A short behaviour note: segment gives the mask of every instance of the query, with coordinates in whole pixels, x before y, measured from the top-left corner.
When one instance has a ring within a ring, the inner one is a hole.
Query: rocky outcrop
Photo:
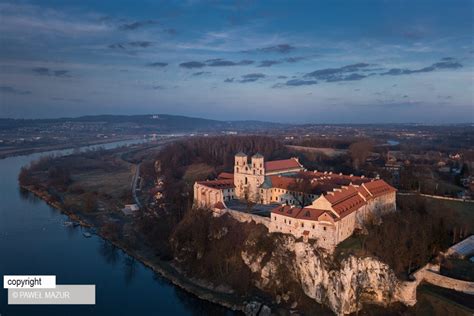
[[[398,280],[392,270],[385,264],[373,258],[359,258],[351,256],[338,263],[334,262],[330,254],[322,250],[317,249],[311,244],[297,241],[289,236],[279,236],[279,240],[271,254],[255,250],[255,245],[251,242],[247,244],[245,249],[241,254],[243,260],[252,271],[258,275],[257,286],[265,291],[281,286],[282,278],[287,278],[299,284],[307,296],[321,303],[326,305],[338,315],[353,313],[361,308],[361,301],[386,305],[392,302],[399,301],[408,305],[416,304],[416,282],[402,282]],[[279,275],[279,271],[287,271],[284,276]],[[291,303],[291,292],[286,299]]]

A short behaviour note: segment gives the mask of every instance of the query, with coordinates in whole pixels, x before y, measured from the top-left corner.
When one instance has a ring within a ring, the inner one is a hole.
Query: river
[[[12,157],[0,161],[0,275],[57,275],[57,284],[96,284],[96,305],[15,305],[7,305],[7,289],[0,290],[0,316],[19,315],[204,315],[215,315],[232,314],[229,310],[202,300],[176,287],[98,236],[87,238],[83,236],[81,227],[69,227],[62,225],[69,218],[36,197],[20,192],[17,177],[21,167],[44,155],[53,153],[59,155],[69,154],[72,150],[60,150],[51,152]],[[87,147],[101,147],[110,148],[135,143],[140,141],[124,141]]]

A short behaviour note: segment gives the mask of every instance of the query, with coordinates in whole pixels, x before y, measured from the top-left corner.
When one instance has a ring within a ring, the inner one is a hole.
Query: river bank
[[[219,305],[223,306],[233,311],[244,312],[248,309],[248,304],[245,300],[237,298],[228,291],[220,292],[212,288],[202,280],[191,279],[185,276],[170,263],[157,259],[150,250],[139,250],[133,249],[126,245],[126,241],[123,239],[113,240],[101,233],[99,228],[85,218],[71,211],[66,209],[62,203],[55,201],[53,197],[47,192],[38,189],[33,186],[21,186],[22,189],[26,190],[69,217],[73,221],[79,223],[82,227],[91,228],[98,228],[96,234],[101,238],[109,242],[138,261],[173,284],[189,293],[194,295],[200,299]]]
[[[117,142],[121,142],[133,140],[137,140],[137,136],[126,136],[122,137],[118,137],[105,139],[91,140],[87,140],[70,143],[61,144],[55,145],[49,145],[37,147],[22,148],[0,149],[0,159],[3,159],[11,157],[28,155],[36,153],[58,150],[71,149],[71,148],[88,146],[103,145]]]

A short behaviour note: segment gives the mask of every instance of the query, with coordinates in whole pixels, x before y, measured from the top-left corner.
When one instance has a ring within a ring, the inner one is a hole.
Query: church
[[[346,175],[329,172],[311,171],[306,170],[296,157],[284,160],[266,161],[262,155],[256,154],[250,157],[241,152],[235,155],[234,173],[221,173],[216,180],[199,181],[194,184],[194,202],[196,207],[205,207],[220,213],[231,208],[226,205],[238,200],[253,204],[270,206],[269,232],[289,234],[299,238],[316,240],[320,247],[332,249],[339,243],[352,235],[355,229],[363,227],[364,223],[372,216],[378,216],[396,210],[396,189],[380,179],[374,179],[361,176]]]

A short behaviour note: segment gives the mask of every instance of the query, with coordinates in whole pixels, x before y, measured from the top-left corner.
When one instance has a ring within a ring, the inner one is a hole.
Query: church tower
[[[241,152],[235,155],[234,174],[235,193],[237,198],[246,200],[248,199],[256,202],[260,202],[259,193],[259,187],[264,181],[265,174],[264,163],[264,157],[259,154],[252,155],[250,163],[248,161],[248,156]]]

